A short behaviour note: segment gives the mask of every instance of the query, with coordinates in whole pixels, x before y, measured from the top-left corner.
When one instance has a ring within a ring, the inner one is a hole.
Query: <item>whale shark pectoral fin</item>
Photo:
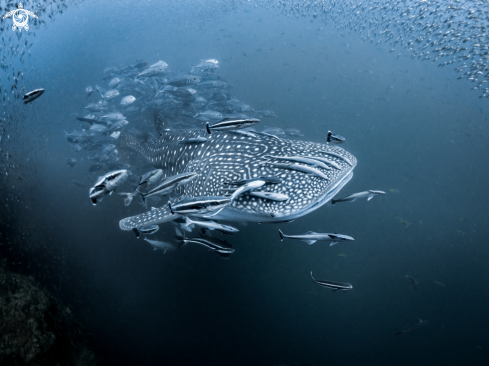
[[[367,200],[368,201],[369,201],[375,196],[371,195],[373,196],[369,196]]]
[[[331,245],[329,246],[332,246],[336,244],[337,244],[337,242],[333,242],[329,244]]]

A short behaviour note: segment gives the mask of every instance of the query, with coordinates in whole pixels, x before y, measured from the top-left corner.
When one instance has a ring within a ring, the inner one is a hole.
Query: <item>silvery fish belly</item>
[[[292,220],[315,210],[330,200],[351,179],[357,158],[338,146],[302,141],[282,139],[274,136],[259,135],[252,137],[230,132],[214,132],[208,136],[203,130],[165,131],[158,139],[140,142],[133,141],[126,137],[126,144],[137,151],[157,168],[161,168],[167,177],[186,172],[195,172],[199,176],[188,184],[181,187],[176,191],[178,197],[220,196],[230,195],[238,186],[232,183],[257,177],[272,176],[280,178],[281,182],[277,184],[268,184],[258,188],[255,192],[268,192],[286,195],[289,199],[284,201],[272,200],[255,196],[247,192],[239,196],[211,219],[218,220],[262,222],[279,222]],[[172,215],[167,205],[157,209],[124,219],[120,221],[120,229],[127,230],[149,224],[158,224],[175,219],[178,215]],[[329,169],[295,161],[286,162],[283,157],[297,157],[316,158],[333,162],[339,168]],[[198,144],[183,144],[178,141],[199,137],[205,134],[208,141]],[[292,168],[284,168],[284,162],[289,163]],[[297,165],[302,165],[308,169],[298,169]]]

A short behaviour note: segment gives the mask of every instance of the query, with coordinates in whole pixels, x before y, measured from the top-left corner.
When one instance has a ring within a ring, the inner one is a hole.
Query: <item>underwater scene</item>
[[[178,0],[29,0],[22,2],[0,0],[0,192],[0,365],[68,366],[145,365],[487,365],[489,361],[489,250],[489,119],[489,1],[457,0]]]

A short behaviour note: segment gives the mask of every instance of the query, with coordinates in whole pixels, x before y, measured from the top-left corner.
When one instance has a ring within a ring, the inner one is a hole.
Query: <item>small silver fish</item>
[[[114,78],[109,82],[108,86],[111,88],[115,88],[121,81],[118,77]]]
[[[379,195],[385,195],[386,193],[382,191],[374,190],[367,190],[369,191],[365,191],[353,194],[350,195],[336,200],[332,199],[331,201],[333,205],[337,202],[344,202],[349,201],[354,202],[356,199],[361,198],[367,198],[368,201],[372,199],[374,196]]]
[[[107,91],[103,94],[101,94],[103,98],[107,100],[115,98],[120,95],[119,91],[116,90],[116,89],[112,89]]]
[[[328,233],[318,233],[311,231],[306,232],[305,234],[297,235],[285,235],[279,228],[279,234],[282,242],[284,238],[301,240],[306,242],[310,245],[314,244],[317,241],[331,241],[330,246],[334,245],[338,242],[347,241],[352,241],[355,239],[347,235]]]
[[[136,98],[134,96],[130,95],[127,96],[123,98],[122,99],[120,103],[121,106],[124,107],[128,106],[136,101]]]
[[[312,271],[311,272],[311,277],[315,283],[319,284],[321,286],[328,288],[333,289],[332,293],[339,290],[343,291],[350,290],[354,287],[349,283],[346,283],[330,281],[320,281],[316,280],[313,276]]]

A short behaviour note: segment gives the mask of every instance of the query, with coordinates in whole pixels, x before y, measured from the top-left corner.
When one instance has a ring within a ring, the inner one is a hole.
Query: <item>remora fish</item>
[[[272,223],[290,221],[316,210],[334,197],[352,177],[356,162],[355,157],[343,149],[337,146],[297,140],[275,139],[260,136],[252,137],[226,132],[214,131],[205,144],[179,144],[178,141],[201,136],[201,131],[193,130],[168,130],[160,129],[160,135],[156,138],[145,141],[141,141],[125,132],[119,136],[120,144],[132,148],[143,156],[152,165],[163,170],[165,177],[186,172],[195,172],[199,177],[178,189],[178,196],[193,198],[207,196],[220,196],[229,186],[229,182],[237,182],[264,177],[275,176],[280,183],[267,185],[267,192],[284,194],[290,198],[286,201],[270,201],[258,203],[257,198],[247,194],[240,196],[239,200],[232,201],[216,214],[212,219],[230,221]],[[266,164],[265,155],[282,156],[300,156],[328,158],[330,153],[339,156],[350,164],[341,164],[341,169],[324,171],[325,179],[309,179],[310,176],[301,171],[281,168]],[[175,216],[171,214],[169,207],[165,206],[120,221],[120,228],[125,231],[146,224],[156,224],[174,220]],[[206,213],[192,215],[198,217],[204,217]],[[156,118],[156,126],[161,126]]]
[[[214,211],[219,211],[231,203],[231,199],[229,197],[215,196],[204,196],[200,197],[187,197],[182,199],[173,205],[169,202],[169,207],[172,214],[179,214],[183,215],[188,214],[199,214],[208,213]]]
[[[175,189],[180,186],[188,183],[197,178],[197,174],[193,172],[184,173],[173,176],[167,178],[162,182],[147,193],[140,193],[144,203],[147,197],[158,195],[165,195],[169,193]]]
[[[249,191],[253,191],[253,190],[261,187],[266,184],[266,182],[262,180],[254,180],[241,186],[235,191],[233,193],[229,199],[233,200],[238,196],[243,193]]]
[[[379,195],[385,195],[386,193],[382,191],[374,190],[369,190],[367,191],[361,192],[353,194],[350,195],[336,200],[332,199],[331,201],[333,205],[337,202],[344,202],[349,201],[354,202],[356,199],[361,198],[368,198],[367,201],[371,200],[374,196]]]
[[[316,283],[324,287],[330,288],[334,290],[331,292],[334,292],[340,290],[344,291],[352,289],[353,287],[350,283],[346,283],[329,281],[320,281],[316,280],[313,276],[312,271],[311,272],[311,277],[315,283]]]
[[[191,138],[184,140],[177,141],[181,144],[194,143],[202,143],[208,141],[208,139],[204,137],[194,137],[196,138]]]
[[[154,249],[155,251],[158,249],[160,249],[164,251],[164,254],[166,254],[166,251],[169,250],[175,250],[177,249],[177,245],[170,243],[157,240],[150,240],[146,238],[144,240],[148,242]]]
[[[250,183],[254,181],[263,181],[268,184],[277,184],[282,182],[283,181],[279,178],[274,176],[262,176],[254,178],[248,179],[247,179],[235,182],[225,183],[224,184],[241,186]]]
[[[93,205],[96,205],[97,201],[101,199],[105,194],[111,194],[118,186],[126,181],[128,177],[128,171],[124,169],[110,172],[98,178],[97,182],[95,184],[89,191],[89,196],[92,201]]]
[[[314,244],[317,241],[331,241],[330,247],[339,242],[348,241],[352,241],[355,239],[349,236],[340,234],[324,233],[318,233],[311,231],[306,232],[305,234],[299,235],[287,235],[283,234],[279,228],[279,234],[282,242],[284,238],[301,240],[306,242],[310,245]]]
[[[303,172],[307,174],[314,175],[326,180],[328,180],[328,176],[327,176],[323,173],[317,169],[308,166],[297,164],[293,164],[273,163],[267,162],[267,164],[272,165],[278,168],[295,170]]]
[[[159,230],[159,226],[157,225],[145,225],[137,228],[133,228],[133,230],[135,233],[137,238],[139,238],[141,234],[146,235],[150,235],[155,233]]]
[[[185,245],[190,243],[194,244],[198,244],[203,246],[217,253],[222,257],[226,259],[233,253],[236,251],[233,246],[225,241],[217,239],[199,238],[185,238],[180,236],[176,236],[177,240],[181,240],[182,244],[180,245]]]
[[[227,234],[232,234],[239,231],[239,230],[231,226],[221,224],[217,223],[214,221],[205,221],[193,219],[186,217],[185,219],[185,223],[187,227],[194,225],[197,225],[204,228],[208,230],[214,230]]]
[[[247,128],[259,123],[261,121],[258,119],[225,119],[210,126],[208,122],[206,124],[206,129],[209,134],[211,134],[211,130],[222,131],[242,129]]]
[[[30,92],[26,93],[23,97],[23,103],[26,104],[31,102],[39,97],[44,93],[44,89],[40,88],[42,89],[36,89]]]
[[[288,196],[280,193],[272,192],[258,191],[255,191],[247,193],[252,196],[261,198],[274,201],[278,201],[280,201],[278,202],[290,200]]]
[[[281,160],[291,161],[298,162],[311,165],[320,167],[326,170],[331,170],[331,168],[321,161],[313,158],[310,158],[298,156],[286,156],[282,157],[278,156],[266,155],[265,157],[272,159]]]
[[[144,187],[150,187],[160,180],[162,176],[162,169],[155,169],[141,176],[138,185],[135,190],[131,193],[118,193],[118,195],[124,198],[124,202],[125,206],[129,206],[133,199],[136,195],[141,193],[140,190]]]

